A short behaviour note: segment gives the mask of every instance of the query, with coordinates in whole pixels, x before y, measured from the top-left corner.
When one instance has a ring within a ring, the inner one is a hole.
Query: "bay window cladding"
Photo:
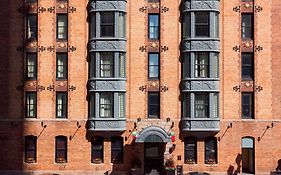
[[[183,53],[182,57],[183,59],[182,70],[183,68],[183,78],[219,78],[219,54],[214,52],[190,52],[186,53]]]
[[[217,12],[185,12],[182,16],[182,32],[183,38],[187,38],[202,37],[206,38],[207,37],[214,38],[218,38],[219,36],[219,13]]]
[[[89,74],[90,72],[90,78],[98,77],[103,78],[125,78],[125,53],[123,52],[94,52],[89,56],[91,57],[90,64],[90,69]]]
[[[108,37],[125,38],[126,33],[125,30],[126,26],[125,17],[126,14],[123,12],[92,12],[90,18],[90,26],[89,24],[90,30],[89,28],[90,34],[90,38]]]
[[[188,93],[184,93],[183,106],[183,118],[215,118],[219,117],[219,94],[217,93],[203,92],[190,92]]]
[[[91,92],[90,95],[90,101],[89,105],[90,111],[90,118],[124,118],[125,116],[125,93],[117,92],[98,92],[100,93]]]

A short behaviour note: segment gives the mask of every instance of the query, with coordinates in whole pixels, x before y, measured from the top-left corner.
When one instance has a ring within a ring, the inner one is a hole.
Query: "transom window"
[[[36,116],[37,111],[36,109],[37,101],[36,92],[26,92],[26,117],[31,118],[35,118]]]
[[[101,31],[100,36],[103,37],[114,37],[114,12],[100,12],[100,27]]]
[[[111,93],[100,93],[100,117],[109,118],[113,117],[113,94]]]
[[[253,93],[249,93],[251,92],[247,93],[242,93],[242,118],[245,119],[253,119],[254,117],[253,113],[254,105],[253,97]]]
[[[148,117],[151,118],[159,118],[160,116],[160,96],[158,92],[149,92],[148,95],[148,108],[149,106],[148,113]]]
[[[36,79],[37,77],[37,54],[33,53],[27,53],[26,56],[26,78],[29,79]]]
[[[196,12],[195,15],[195,37],[209,37],[209,13],[207,12]]]
[[[157,53],[150,53],[148,54],[149,62],[149,78],[155,78],[155,79],[159,78],[159,54]]]
[[[194,76],[198,78],[205,78],[209,77],[209,53],[205,52],[197,52],[199,53],[195,53],[195,72]]]
[[[91,143],[92,147],[91,158],[91,162],[95,164],[99,164],[103,163],[104,159],[103,156],[104,158],[103,154],[104,150],[104,139],[101,137],[93,137]]]
[[[100,54],[100,77],[114,77],[114,53],[108,52],[104,52]]]
[[[67,37],[68,33],[67,29],[68,27],[67,28],[68,25],[68,16],[65,14],[58,14],[57,17],[57,39],[62,40],[67,40],[68,36]]]
[[[159,15],[157,14],[149,14],[148,17],[148,21],[149,19],[148,23],[150,24],[148,24],[149,28],[149,39],[159,39]]]
[[[196,93],[195,96],[195,118],[209,118],[209,94],[207,93]]]

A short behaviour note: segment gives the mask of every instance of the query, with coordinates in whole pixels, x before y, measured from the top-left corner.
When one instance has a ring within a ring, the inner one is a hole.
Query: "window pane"
[[[209,77],[209,53],[199,52],[197,53],[195,53],[195,74],[194,76],[198,78],[205,78]]]
[[[195,12],[195,36],[198,37],[209,37],[209,13],[207,12]]]
[[[101,93],[100,96],[100,117],[113,117],[113,94],[109,93]]]
[[[68,16],[66,15],[57,15],[57,39],[62,39],[66,40],[67,38],[67,24],[68,26],[67,22],[68,18],[67,20]]]
[[[118,34],[120,35],[117,35],[121,38],[125,38],[126,37],[125,34],[126,36],[125,28],[126,30],[125,17],[125,13],[121,12],[119,12],[119,16],[118,27]]]
[[[205,162],[206,164],[210,164],[217,163],[217,143],[216,138],[213,137],[209,137],[205,139]]]
[[[185,163],[196,163],[197,159],[197,143],[196,138],[192,137],[186,137],[185,140]]]
[[[149,78],[159,78],[159,54],[149,54]]]
[[[56,94],[56,99],[57,97],[56,104],[56,117],[59,118],[66,118],[67,116],[67,93],[65,92],[60,92]]]
[[[118,96],[119,112],[119,118],[124,118],[125,116],[125,93],[119,93]]]
[[[149,113],[148,117],[151,118],[159,118],[160,112],[160,98],[159,93],[153,93],[149,92],[148,95],[148,101],[149,107],[148,111]]]
[[[252,119],[254,118],[253,113],[254,104],[253,101],[253,94],[251,93],[242,93],[242,118],[245,119]]]
[[[199,94],[195,94],[195,117],[198,118],[209,118],[209,94],[205,93],[207,94],[199,93],[201,94],[197,93]]]
[[[36,93],[34,92],[27,92],[26,95],[26,117],[36,117],[36,104],[37,106],[36,99]]]
[[[212,57],[213,61],[213,74],[214,78],[219,78],[219,54],[217,53],[213,53],[213,59]]]
[[[92,158],[91,162],[96,164],[103,163],[103,138],[99,137],[94,137],[92,140],[91,145],[92,143],[92,153],[91,158],[92,156],[91,160]]]
[[[214,33],[214,37],[218,38],[219,36],[219,13],[215,13],[214,22],[214,26],[215,24],[214,28],[215,32]]]
[[[27,53],[26,56],[26,78],[31,79],[36,79],[37,75],[37,55],[35,54]]]
[[[100,56],[100,62],[101,60],[100,65],[101,67],[100,68],[101,70],[100,77],[113,77],[114,75],[114,54],[112,53],[101,53]]]
[[[183,23],[182,28],[183,26],[182,30],[183,28],[183,37],[186,38],[191,37],[191,20],[190,13],[185,13],[183,17]]]
[[[101,37],[114,37],[114,13],[112,12],[100,12],[100,26],[101,32],[100,30],[101,34],[100,32]]]
[[[125,58],[126,54],[124,53],[119,53],[119,77],[124,78],[125,78],[125,66],[126,68],[125,62]]]
[[[111,163],[122,163],[123,161],[123,138],[121,137],[113,137],[111,140]]]
[[[214,107],[213,105],[213,114],[214,116],[212,117],[216,118],[219,117],[219,94],[217,93],[212,94],[214,95],[213,99],[214,97],[213,101],[214,99],[213,103]]]
[[[26,36],[27,40],[36,39],[37,39],[37,15],[27,15],[27,23]]]
[[[242,14],[242,26],[241,30],[242,30],[241,32],[243,40],[244,39],[253,39],[253,18],[252,14]]]
[[[253,54],[251,53],[242,53],[242,80],[253,80],[254,78],[254,74],[253,70],[254,72],[253,63]]]
[[[67,68],[68,68],[67,63],[67,54],[58,54],[56,55],[57,61],[57,65],[56,78],[59,79],[67,79],[67,71],[68,73]]]
[[[149,27],[149,38],[152,39],[159,39],[159,15],[155,14],[149,14],[149,23],[148,21],[149,25],[148,23]]]

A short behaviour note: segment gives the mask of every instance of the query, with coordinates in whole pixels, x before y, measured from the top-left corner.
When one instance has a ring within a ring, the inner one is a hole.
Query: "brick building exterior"
[[[175,173],[184,174],[195,172],[206,172],[210,174],[268,174],[272,171],[281,170],[281,92],[279,87],[281,80],[280,58],[281,50],[280,0],[156,0],[16,0],[10,1],[0,0],[0,88],[0,174],[118,174],[149,174],[155,172],[162,174],[167,173],[167,168],[176,168]]]

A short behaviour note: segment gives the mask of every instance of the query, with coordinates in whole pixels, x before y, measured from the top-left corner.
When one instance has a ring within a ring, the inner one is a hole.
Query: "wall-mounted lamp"
[[[171,120],[169,117],[165,120],[168,122]]]
[[[77,127],[80,128],[81,126],[82,125],[78,122],[80,121],[77,121]]]
[[[45,126],[43,120],[41,123],[41,127],[46,128],[47,126],[46,124]]]

